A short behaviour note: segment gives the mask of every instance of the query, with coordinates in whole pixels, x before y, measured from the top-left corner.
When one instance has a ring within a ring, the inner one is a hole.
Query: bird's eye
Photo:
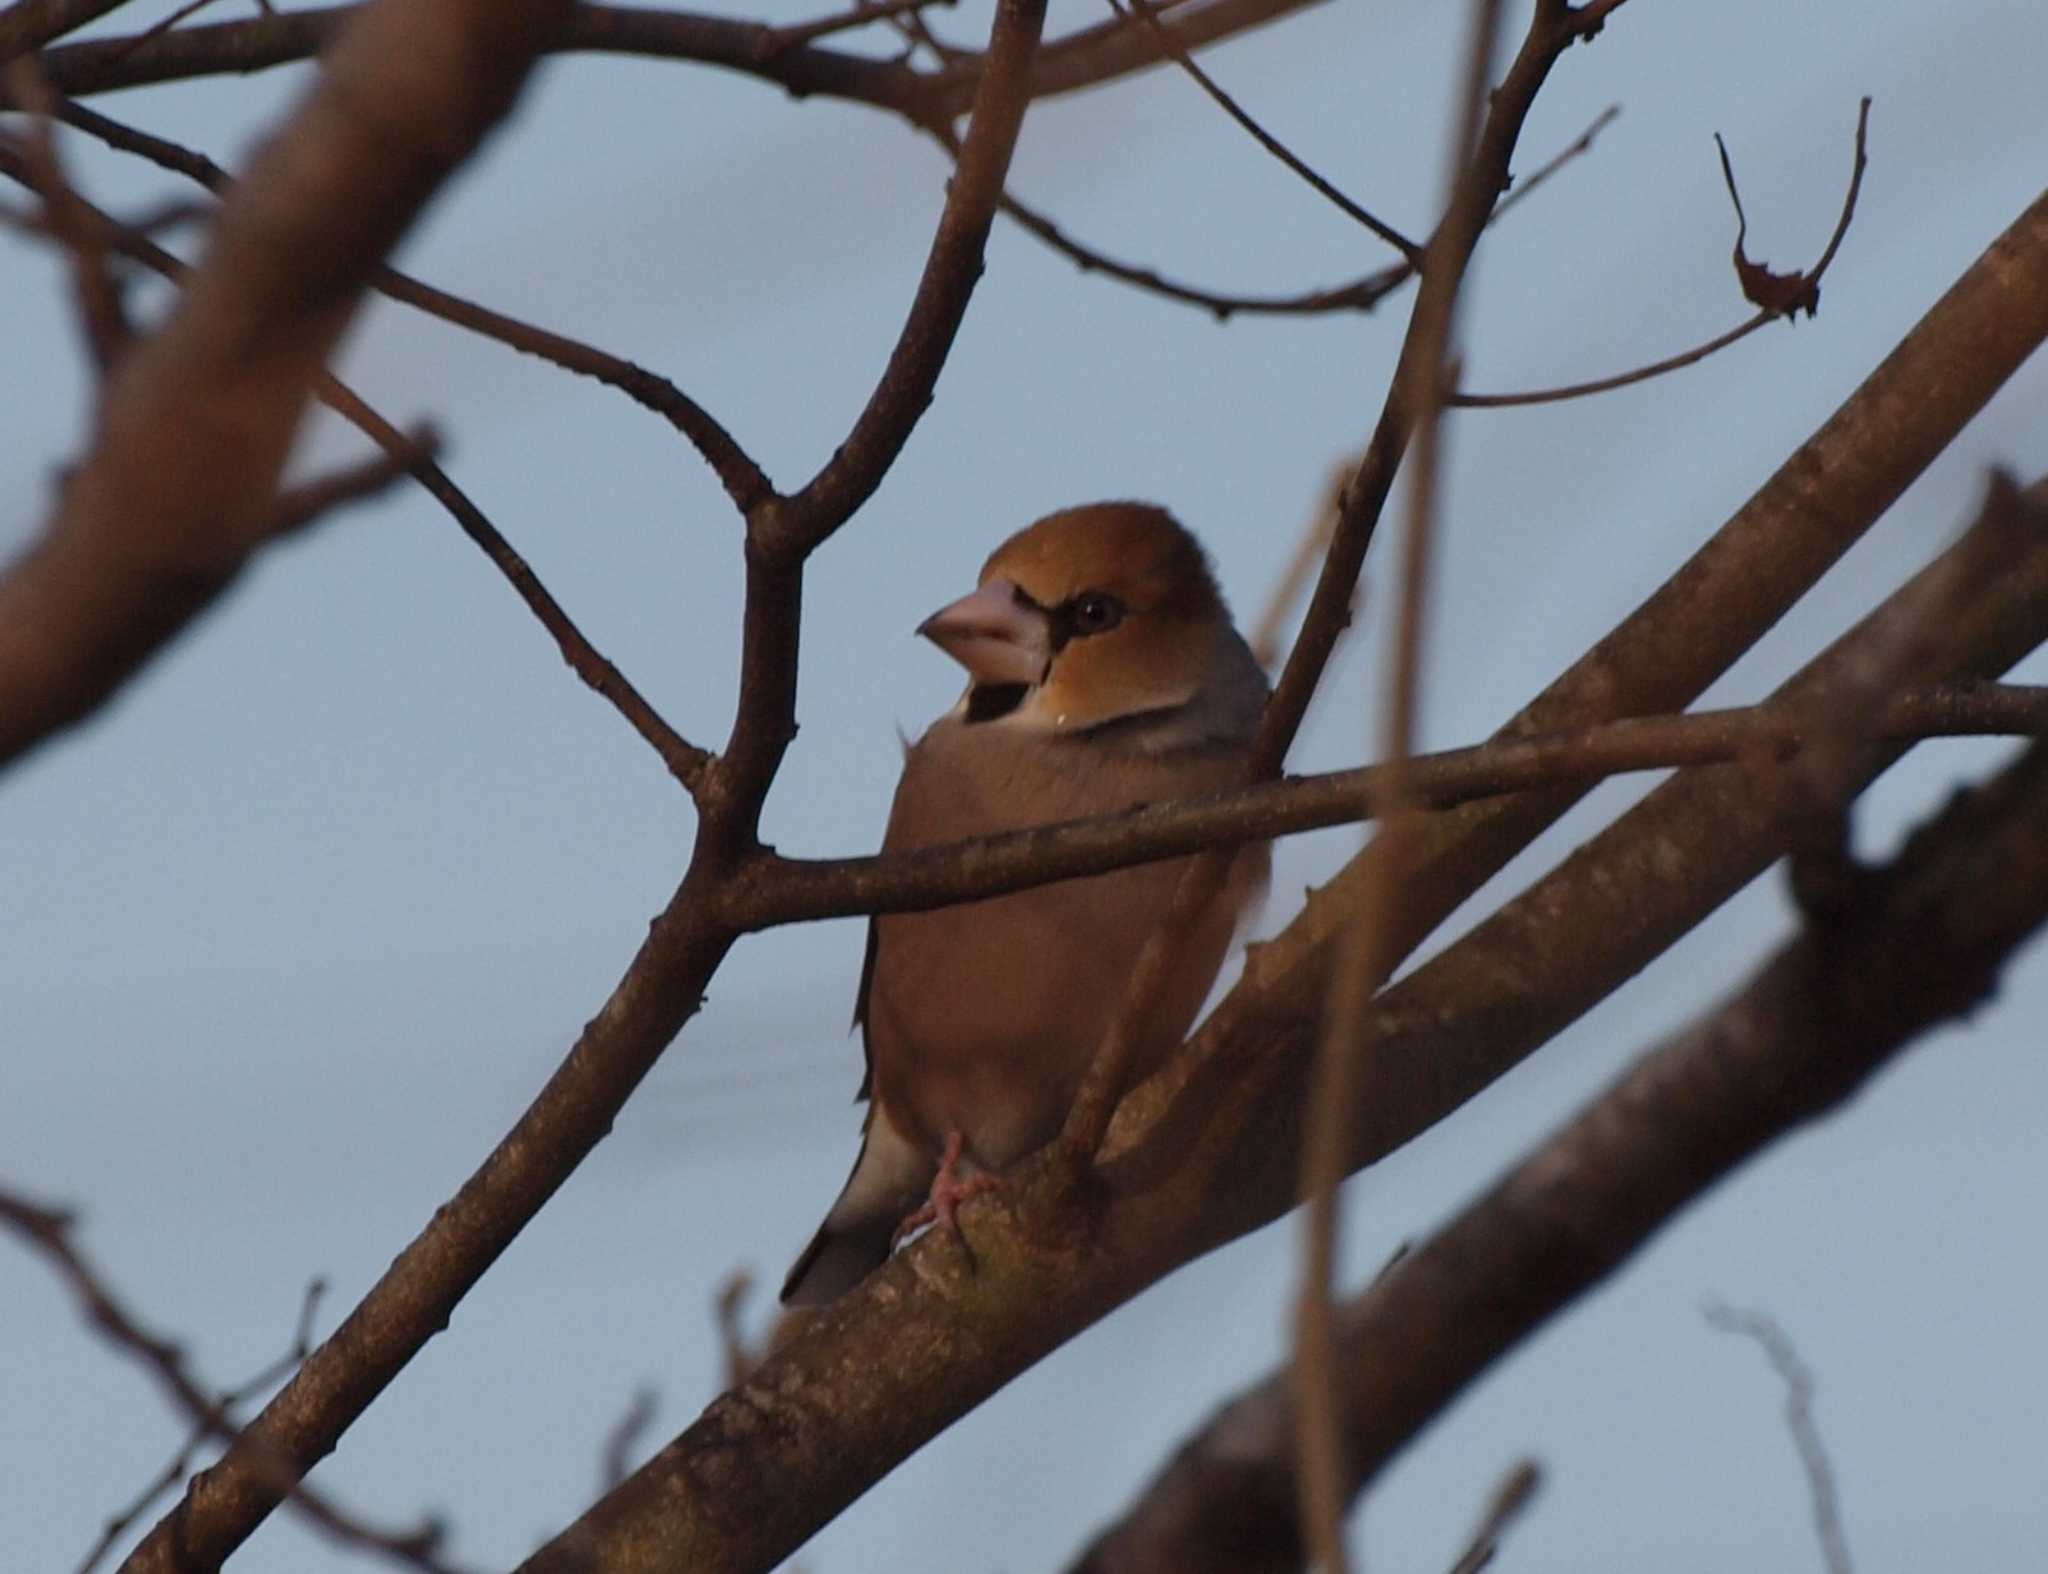
[[[1113,596],[1101,591],[1085,591],[1071,601],[1071,624],[1075,634],[1084,636],[1102,633],[1114,628],[1121,621],[1125,610],[1121,602]]]

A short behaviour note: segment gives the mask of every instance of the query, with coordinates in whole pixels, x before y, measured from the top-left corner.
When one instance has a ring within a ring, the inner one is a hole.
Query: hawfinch
[[[1112,501],[1056,512],[1012,536],[984,564],[977,591],[934,614],[918,630],[968,670],[962,699],[908,748],[883,843],[884,852],[910,850],[1019,827],[1086,817],[1237,786],[1268,693],[1265,676],[1233,626],[1198,542],[1160,507]],[[865,1138],[849,1180],[783,1286],[782,1301],[809,1306],[833,1300],[886,1260],[904,1215],[926,1199],[948,1220],[953,1202],[1055,1137],[1137,960],[1188,860],[1178,858],[927,912],[873,918],[855,1013],[867,1050]],[[1196,928],[1131,1068],[1135,1077],[1153,1070],[1186,1033],[1218,970],[1242,910],[1266,883],[1266,849],[1240,852],[1218,897]]]

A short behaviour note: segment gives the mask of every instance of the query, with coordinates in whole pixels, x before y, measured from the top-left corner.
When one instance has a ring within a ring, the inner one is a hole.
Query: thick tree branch
[[[387,465],[399,467],[441,504],[469,538],[482,550],[554,640],[565,662],[593,691],[613,705],[686,788],[695,789],[712,757],[676,732],[614,665],[593,646],[520,555],[440,465],[430,446],[408,437],[330,373],[321,370],[312,380],[313,397],[362,431],[383,450]],[[144,235],[117,224],[101,211],[81,202],[80,206],[101,229],[105,245],[182,285],[192,270]],[[309,522],[308,510],[335,502],[334,487],[354,484],[334,477],[327,484],[284,492],[271,504],[267,529],[270,539],[292,533]],[[0,146],[0,174],[16,174],[8,151]]]
[[[1985,787],[1958,798],[1864,889],[1856,907],[1788,943],[1738,995],[1637,1063],[1592,1104],[1341,1313],[1339,1372],[1347,1393],[1352,1495],[1496,1359],[1622,1264],[1678,1211],[1774,1140],[1844,1104],[1898,1049],[1986,999],[2006,958],[2048,919],[2048,746],[2039,744]],[[1072,1566],[1077,1574],[1279,1574],[1305,1564],[1292,1513],[1288,1375],[1283,1369],[1232,1402],[1182,1448],[1125,1517]]]
[[[241,198],[224,205],[211,252],[162,329],[125,355],[103,391],[92,449],[39,538],[0,578],[0,763],[90,712],[221,591],[266,538],[280,472],[315,377],[358,302],[365,278],[451,171],[508,108],[562,0],[521,0],[517,5],[384,7],[364,13],[364,30],[344,42],[289,129],[260,155]]]

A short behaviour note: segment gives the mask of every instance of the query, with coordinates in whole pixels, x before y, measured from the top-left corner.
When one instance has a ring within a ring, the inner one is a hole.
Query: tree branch
[[[0,578],[0,763],[89,714],[143,662],[213,600],[265,540],[284,457],[302,417],[311,383],[354,309],[367,274],[511,102],[561,0],[466,8],[451,2],[429,7],[386,6],[366,12],[363,32],[344,41],[286,134],[260,156],[241,199],[224,205],[211,252],[162,329],[126,354],[104,389],[93,447],[37,541]]]
[[[0,1220],[48,1259],[73,1292],[87,1321],[112,1345],[134,1358],[156,1381],[174,1407],[194,1428],[194,1441],[233,1440],[238,1432],[230,1412],[239,1400],[282,1374],[266,1373],[244,1389],[215,1398],[190,1371],[179,1345],[146,1329],[123,1304],[71,1240],[71,1217],[0,1190]],[[456,1574],[437,1554],[443,1531],[433,1520],[405,1531],[378,1527],[325,1495],[301,1484],[291,1488],[292,1505],[306,1521],[341,1545],[381,1554],[397,1564],[429,1574]],[[288,1365],[303,1358],[312,1308],[323,1283],[315,1280],[303,1306],[299,1339]],[[125,1526],[118,1516],[84,1565],[90,1570]],[[175,1476],[158,1490],[177,1483]]]
[[[1386,766],[1289,777],[1230,791],[900,853],[818,861],[767,855],[749,865],[724,894],[724,917],[736,929],[750,932],[785,924],[882,912],[921,911],[1194,853],[1375,818],[1390,799]],[[1419,808],[1445,810],[1480,799],[1570,784],[1590,784],[1619,774],[1765,758],[1788,759],[1806,748],[1828,725],[1825,718],[1762,705],[1667,716],[1629,718],[1558,733],[1498,738],[1480,745],[1414,757],[1405,764],[1404,795]],[[1900,742],[1947,737],[2043,734],[2048,731],[2048,687],[1968,682],[1906,689],[1888,696],[1870,728],[1875,738]]]
[[[679,11],[583,3],[570,10],[545,47],[554,52],[597,52],[687,61],[724,68],[779,86],[794,97],[831,97],[898,114],[919,127],[949,123],[971,107],[989,56],[966,52],[937,72],[813,44],[791,47],[781,28],[769,24]],[[139,45],[131,36],[60,45],[43,53],[44,70],[60,95],[78,97],[152,83],[231,73],[251,73],[312,58],[326,48],[361,7],[342,5],[277,12],[246,20],[176,29]],[[1030,77],[1029,97],[1048,97],[1090,87],[1160,63],[1161,48],[1138,27],[1114,22],[1079,30],[1050,47]],[[1200,0],[1176,9],[1167,24],[1176,42],[1189,51],[1257,27],[1319,0]]]
[[[2039,744],[1985,787],[1955,799],[1868,888],[1856,912],[1794,938],[1732,1000],[1646,1056],[1483,1196],[1341,1311],[1340,1374],[1348,1396],[1350,1489],[1354,1497],[1423,1426],[1520,1340],[1618,1268],[1679,1210],[1770,1143],[1844,1104],[1873,1072],[1919,1035],[1984,1000],[2007,957],[2048,919],[2048,747]],[[1304,1566],[1292,1513],[1288,1375],[1283,1369],[1234,1401],[1187,1443],[1126,1515],[1073,1566],[1073,1574],[1261,1574]]]

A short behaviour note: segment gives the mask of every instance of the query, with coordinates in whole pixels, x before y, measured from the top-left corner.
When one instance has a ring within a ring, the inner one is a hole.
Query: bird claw
[[[892,1249],[923,1228],[935,1224],[941,1225],[964,1244],[964,1238],[956,1216],[958,1208],[972,1198],[986,1192],[1000,1189],[1002,1183],[996,1176],[982,1172],[962,1178],[958,1172],[965,1146],[962,1133],[949,1133],[938,1169],[931,1183],[927,1200],[901,1220],[892,1238]]]

